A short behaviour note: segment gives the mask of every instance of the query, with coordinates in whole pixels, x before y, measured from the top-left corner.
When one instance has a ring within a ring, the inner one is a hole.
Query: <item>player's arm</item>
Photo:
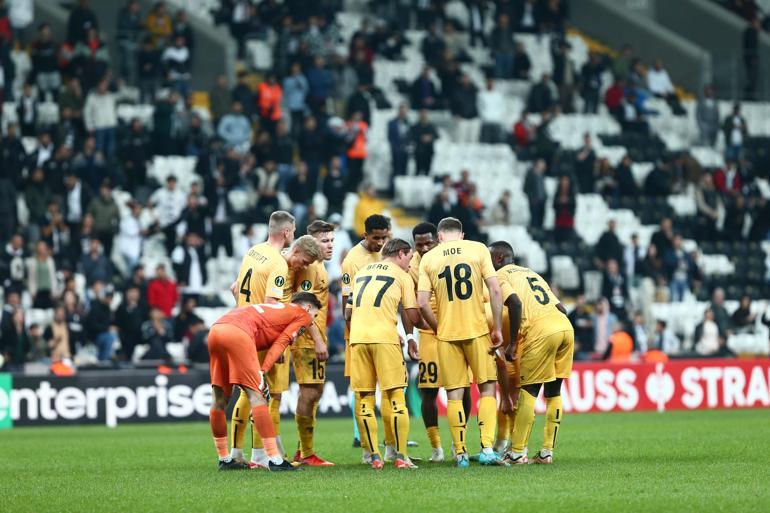
[[[492,345],[491,349],[494,351],[501,347],[504,341],[502,335],[501,329],[502,325],[502,305],[500,285],[496,275],[493,275],[486,278],[485,282],[489,291],[490,297],[490,306],[492,311],[493,323],[493,330],[491,334],[492,340]]]
[[[509,361],[514,361],[516,357],[517,351],[518,336],[520,328],[522,315],[522,303],[520,299],[515,293],[511,293],[505,301],[505,305],[509,314],[510,324],[509,329],[510,341],[506,350],[506,359]]]
[[[501,401],[500,408],[502,413],[507,414],[512,413],[513,409],[513,405],[510,399],[511,395],[511,385],[507,368],[504,360],[499,354],[495,354],[495,361],[497,368],[498,384],[500,388],[500,397]]]
[[[277,338],[268,351],[262,364],[261,370],[265,372],[269,371],[278,360],[282,357],[285,350],[296,338],[302,328],[306,328],[313,322],[309,315],[302,315],[290,323]]]
[[[313,322],[308,329],[309,334],[314,343],[314,348],[317,361],[326,361],[328,358],[328,349],[323,339],[319,327]]]
[[[431,291],[418,291],[417,296],[417,300],[419,307],[419,311],[425,321],[433,332],[437,334],[438,328],[438,324],[430,305]]]
[[[344,316],[348,329],[350,329],[350,324],[352,317],[353,312],[352,295],[344,302]]]
[[[415,361],[418,360],[419,356],[417,345],[413,335],[414,326],[423,323],[419,308],[414,307],[410,308],[400,308],[402,321],[407,337],[408,349],[408,353],[411,359]]]

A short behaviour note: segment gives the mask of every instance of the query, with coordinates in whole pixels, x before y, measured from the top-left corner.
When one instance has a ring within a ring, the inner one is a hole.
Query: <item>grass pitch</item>
[[[398,471],[390,466],[378,473],[360,464],[360,450],[351,448],[351,421],[346,419],[320,419],[317,430],[317,451],[338,466],[312,469],[290,474],[272,474],[262,471],[220,473],[216,469],[216,457],[207,422],[151,425],[126,425],[117,427],[22,428],[0,433],[0,512],[128,511],[296,512],[479,512],[645,512],[770,511],[770,410],[764,410],[568,415],[563,422],[554,465],[505,468],[483,468],[476,465],[462,471],[449,464],[421,464],[417,471]],[[411,455],[426,457],[431,452],[420,419],[413,419],[411,438],[420,442]],[[287,419],[281,428],[286,447],[296,446],[295,424]],[[530,446],[536,452],[541,441],[543,417],[538,416]],[[448,453],[451,438],[442,418],[443,442]],[[468,440],[475,440],[478,432],[472,427]]]

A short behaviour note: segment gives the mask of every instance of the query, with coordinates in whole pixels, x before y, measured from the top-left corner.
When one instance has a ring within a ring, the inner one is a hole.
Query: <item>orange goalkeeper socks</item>
[[[213,438],[219,459],[224,460],[229,458],[227,429],[226,418],[224,410],[215,409],[211,408],[210,411],[210,424]]]
[[[262,440],[266,453],[271,460],[278,458],[282,459],[277,447],[276,437],[272,420],[268,406],[264,405],[254,406],[251,410],[253,422]]]

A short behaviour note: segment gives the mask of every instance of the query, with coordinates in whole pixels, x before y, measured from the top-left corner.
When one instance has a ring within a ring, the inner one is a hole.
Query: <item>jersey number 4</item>
[[[448,300],[453,301],[455,297],[461,300],[466,300],[470,298],[473,292],[473,285],[471,281],[471,267],[467,264],[457,264],[452,270],[448,265],[437,277],[446,281]]]
[[[245,295],[247,304],[251,302],[251,296],[250,283],[252,275],[252,269],[248,269],[241,283],[239,292],[244,295]]]
[[[356,297],[356,307],[360,307],[363,293],[365,289],[372,280],[384,282],[376,296],[373,305],[375,307],[380,307],[385,293],[395,281],[395,278],[387,276],[377,276],[373,278],[372,276],[363,276],[356,279],[356,284],[361,284],[361,286]]]

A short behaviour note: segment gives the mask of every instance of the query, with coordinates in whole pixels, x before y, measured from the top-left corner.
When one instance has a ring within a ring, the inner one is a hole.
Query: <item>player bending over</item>
[[[248,398],[253,422],[260,436],[268,457],[267,468],[272,471],[296,470],[294,466],[284,460],[278,448],[274,428],[268,407],[269,391],[265,375],[281,356],[286,348],[307,328],[311,325],[321,306],[314,294],[297,293],[291,299],[291,304],[273,304],[251,305],[237,308],[225,314],[214,323],[208,337],[213,403],[210,413],[210,422],[212,434],[219,459],[219,470],[233,470],[250,468],[229,455],[225,411],[231,395],[233,385],[238,385]],[[268,350],[261,363],[258,354],[258,350]]]
[[[459,468],[467,468],[469,463],[466,445],[466,417],[462,402],[465,389],[470,385],[467,368],[470,367],[478,385],[481,397],[479,402],[478,419],[482,449],[479,460],[482,465],[508,465],[493,451],[497,403],[495,398],[497,371],[493,353],[504,344],[501,329],[501,291],[488,249],[481,243],[463,240],[462,223],[454,218],[445,218],[438,225],[439,245],[422,258],[419,272],[418,301],[422,315],[437,335],[440,381],[447,391],[447,417],[457,453],[455,462]],[[484,283],[489,291],[493,322],[491,336],[484,311]],[[437,316],[433,314],[430,304],[431,295],[435,296]]]
[[[394,438],[396,468],[405,469],[417,468],[406,455],[410,421],[404,393],[408,378],[397,327],[399,304],[412,324],[419,324],[421,320],[417,307],[413,283],[407,273],[412,253],[410,244],[400,239],[391,239],[381,250],[382,261],[369,264],[358,271],[353,279],[351,292],[345,312],[346,319],[350,321],[350,343],[351,360],[350,365],[351,387],[358,395],[355,414],[361,436],[362,447],[370,453],[372,469],[381,469],[384,465],[379,451],[377,425],[375,409],[375,393],[378,383],[382,394],[381,408],[384,424],[389,425]],[[385,419],[385,405],[389,405],[390,419]]]
[[[521,302],[521,337],[523,346],[520,353],[520,378],[521,388],[514,425],[511,451],[505,455],[505,460],[517,465],[528,463],[527,446],[535,416],[535,403],[542,384],[546,401],[546,418],[543,447],[532,459],[533,463],[552,464],[553,451],[563,414],[560,392],[562,380],[568,378],[571,373],[574,348],[574,331],[566,315],[566,311],[547,283],[540,275],[525,267],[513,265],[513,250],[507,242],[496,242],[491,245],[494,257],[502,266],[497,273],[501,278],[502,297],[504,301],[515,295]],[[512,335],[506,350],[506,359],[512,363],[517,357],[519,337]]]

